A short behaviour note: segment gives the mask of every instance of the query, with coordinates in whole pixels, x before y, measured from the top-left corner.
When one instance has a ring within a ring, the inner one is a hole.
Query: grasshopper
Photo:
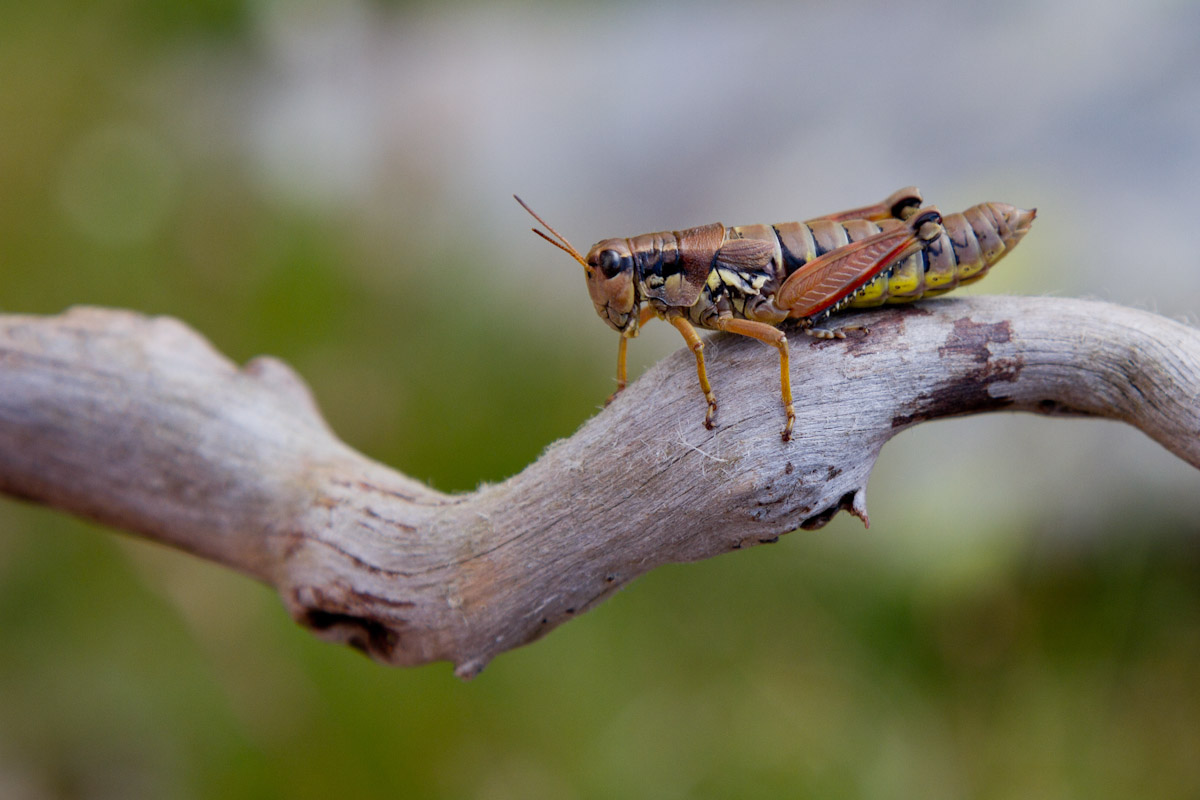
[[[679,331],[694,355],[700,387],[707,402],[704,426],[713,429],[718,406],[706,373],[702,341],[695,327],[747,336],[777,347],[781,360],[781,394],[786,416],[782,440],[791,439],[795,418],[791,391],[787,339],[779,325],[793,319],[804,333],[819,338],[845,338],[846,328],[824,327],[829,317],[846,308],[908,302],[938,295],[982,278],[1028,232],[1037,212],[1002,203],[987,202],[943,217],[934,206],[923,207],[920,191],[908,186],[879,203],[799,222],[728,227],[720,224],[601,240],[584,256],[520,199],[513,196],[554,238],[535,227],[531,230],[572,257],[584,267],[589,293],[598,315],[620,334],[616,389],[609,402],[626,387],[626,345],[651,318],[663,318]]]

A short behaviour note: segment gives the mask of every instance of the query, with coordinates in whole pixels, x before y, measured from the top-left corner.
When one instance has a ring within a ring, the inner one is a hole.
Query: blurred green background
[[[581,248],[602,237],[699,224],[788,221],[869,202],[913,182],[946,211],[989,199],[1040,207],[1038,226],[980,291],[1103,297],[1195,322],[1200,296],[1200,257],[1193,238],[1200,188],[1200,8],[1191,2],[960,4],[455,4],[0,0],[0,312],[52,314],[84,302],[181,317],[240,363],[261,352],[284,357],[309,380],[333,427],[353,446],[447,492],[510,476],[591,415],[611,388],[616,337],[595,317],[572,263],[536,240],[510,194],[516,190]],[[1119,424],[994,415],[932,424],[904,434],[886,448],[870,485],[872,531],[849,519],[712,562],[660,569],[539,643],[502,657],[466,685],[446,665],[395,671],[316,640],[293,624],[269,589],[188,556],[13,501],[0,502],[0,797],[548,797],[1200,797],[1200,480],[1194,470]],[[679,345],[672,332],[649,329],[630,352],[637,371]]]

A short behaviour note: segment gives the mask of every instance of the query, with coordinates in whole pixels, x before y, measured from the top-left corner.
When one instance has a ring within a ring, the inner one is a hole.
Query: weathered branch
[[[927,419],[993,410],[1104,416],[1132,423],[1189,463],[1200,465],[1200,332],[1155,315],[1104,303],[1054,299],[985,297],[941,301],[859,315],[871,335],[839,343],[791,336],[797,417],[795,441],[783,443],[774,349],[726,335],[708,340],[708,367],[720,404],[717,430],[706,432],[691,354],[682,350],[655,366],[609,407],[514,478],[461,496],[440,494],[349,449],[328,430],[302,381],[280,361],[260,357],[240,370],[177,320],[82,307],[56,317],[0,316],[0,490],[162,541],[251,574],[275,586],[294,617],[325,638],[355,645],[386,663],[410,665],[450,659],[462,676],[472,676],[497,654],[537,638],[659,564],[700,559],[824,523],[841,507],[866,518],[864,486],[881,446],[900,430]]]

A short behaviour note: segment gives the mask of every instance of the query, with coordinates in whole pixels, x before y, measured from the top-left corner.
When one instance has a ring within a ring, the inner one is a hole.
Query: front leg
[[[606,407],[613,402],[620,393],[626,388],[627,382],[627,346],[628,338],[622,334],[619,339],[617,371],[617,385],[615,390],[605,401]]]
[[[619,341],[617,372],[617,388],[605,401],[605,406],[609,405],[627,385],[627,344],[629,337],[622,334]],[[647,306],[642,308],[639,314],[637,331],[647,322],[655,317],[656,313],[652,307]]]

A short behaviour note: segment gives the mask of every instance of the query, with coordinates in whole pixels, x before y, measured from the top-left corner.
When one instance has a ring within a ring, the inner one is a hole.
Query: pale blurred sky
[[[205,148],[219,140],[244,155],[267,190],[321,204],[361,207],[365,222],[429,230],[430,236],[478,236],[487,248],[529,246],[522,214],[508,196],[519,191],[581,246],[604,237],[720,220],[732,224],[801,218],[874,200],[907,183],[919,184],[930,200],[951,211],[985,199],[1040,206],[1039,231],[1022,246],[1061,266],[1053,274],[1022,282],[1022,291],[1090,292],[1183,315],[1196,307],[1200,279],[1189,223],[1200,194],[1200,3],[1075,2],[987,5],[958,3],[636,4],[387,12],[363,3],[264,3],[255,38],[243,52],[192,52],[166,72],[170,98],[188,98],[183,118]]]

